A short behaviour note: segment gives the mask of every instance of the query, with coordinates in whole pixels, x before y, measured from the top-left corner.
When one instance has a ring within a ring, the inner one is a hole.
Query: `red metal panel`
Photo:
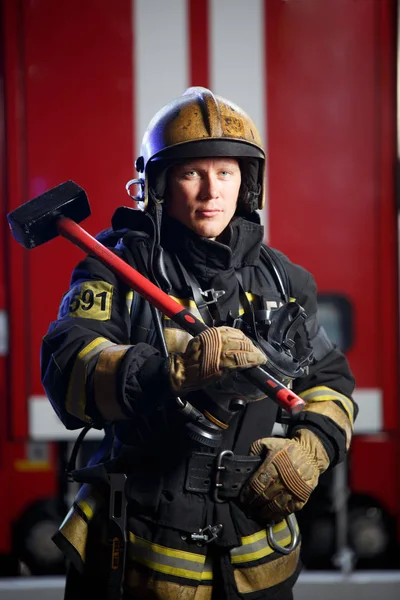
[[[380,202],[379,227],[379,246],[380,258],[379,273],[380,323],[380,340],[376,351],[385,403],[384,416],[384,429],[398,431],[400,424],[399,399],[400,395],[399,382],[399,320],[398,261],[395,177],[396,135],[396,66],[395,43],[396,38],[395,1],[389,0],[385,2],[378,2],[376,15],[377,41],[375,45],[377,78],[376,93],[376,104],[378,140],[377,151],[378,188],[377,192]],[[399,482],[400,486],[400,455],[399,457]]]
[[[203,0],[201,3],[196,0],[189,0],[188,8],[189,22],[189,44],[190,62],[189,66],[190,70],[189,76],[190,80],[190,85],[197,86],[209,87],[209,0]]]
[[[7,485],[8,474],[6,470],[7,460],[7,421],[8,417],[7,410],[9,398],[8,396],[9,386],[6,369],[6,355],[0,355],[0,469],[0,488],[2,491],[2,505],[1,510],[2,514],[8,514],[8,507],[10,504],[10,495]],[[4,168],[6,155],[5,140],[5,124],[4,97],[0,95],[0,106],[4,108],[0,113],[0,182],[0,215],[6,214],[5,180]],[[7,225],[3,217],[0,234],[0,311],[7,311],[7,296],[5,262],[4,258],[6,255],[8,234],[6,230]],[[5,553],[9,550],[11,540],[10,529],[8,525],[7,518],[0,518],[0,555]],[[1,60],[1,77],[4,81],[4,60],[2,55]],[[0,29],[0,39],[4,39],[4,23]]]
[[[373,498],[378,498],[384,508],[394,515],[399,514],[398,479],[395,475],[398,471],[398,459],[397,455],[398,441],[394,435],[383,433],[377,436],[359,436],[354,439],[352,444],[350,470],[350,488],[357,493],[364,494]],[[361,465],[367,465],[367,469],[360,468]]]
[[[7,222],[3,217],[6,213],[6,203],[5,174],[4,170],[6,158],[5,121],[4,99],[4,89],[0,93],[0,197],[0,215],[2,215],[0,230],[0,313],[6,314],[8,309],[7,302],[6,267],[4,258],[7,254],[7,247],[6,240],[8,239]],[[4,461],[2,443],[6,438],[7,426],[7,416],[8,384],[6,376],[6,350],[2,351],[0,346],[0,396],[3,400],[0,404],[0,470]],[[4,63],[3,56],[0,55],[0,77],[4,81]],[[0,20],[0,39],[3,39],[3,25]],[[0,337],[6,333],[0,331]]]
[[[266,4],[268,123],[270,218],[271,241],[296,261],[309,268],[315,275],[321,291],[345,294],[352,301],[355,317],[355,334],[354,345],[348,356],[359,387],[381,388],[383,393],[383,428],[392,434],[376,438],[360,437],[355,439],[351,459],[351,488],[353,492],[367,493],[381,501],[394,514],[399,514],[399,442],[397,438],[399,425],[398,340],[398,281],[394,176],[395,152],[395,27],[396,3],[392,0],[365,0],[351,3],[346,0],[303,0],[299,3],[268,0]]]
[[[66,179],[72,179],[85,188],[91,202],[93,215],[84,225],[92,234],[108,226],[114,209],[128,200],[123,186],[133,173],[133,53],[131,0],[121,0],[111,6],[108,0],[62,0],[55,3],[51,0],[23,3],[23,20],[26,130],[27,176],[27,195],[32,198]],[[29,312],[27,342],[31,359],[29,394],[43,394],[40,380],[39,357],[40,343],[50,320],[56,317],[56,310],[62,293],[68,288],[69,276],[74,264],[83,257],[82,253],[63,239],[29,252]]]
[[[389,183],[391,166],[394,157],[391,142],[384,147],[382,132],[384,114],[392,110],[392,116],[386,116],[385,130],[390,123],[393,128],[393,100],[388,67],[382,72],[382,66],[388,59],[394,39],[388,28],[383,32],[380,11],[394,15],[392,0],[352,2],[345,0],[303,0],[299,2],[266,1],[268,123],[270,218],[271,243],[281,248],[291,259],[304,265],[315,274],[320,290],[344,293],[352,302],[355,309],[355,345],[348,355],[360,387],[383,387],[381,363],[382,347],[381,326],[383,297],[393,291],[393,285],[381,291],[382,248],[379,241],[381,212],[383,205],[387,215],[394,196]],[[395,276],[392,251],[389,266],[391,277]],[[393,427],[394,423],[386,420],[384,425]],[[382,47],[382,37],[388,41]]]
[[[400,395],[399,350],[399,282],[397,210],[395,193],[396,119],[396,59],[395,51],[396,29],[396,4],[394,0],[379,3],[376,23],[379,42],[376,46],[377,60],[378,84],[376,88],[377,99],[376,106],[380,116],[379,131],[380,136],[379,145],[381,150],[378,161],[379,177],[380,219],[379,218],[380,266],[381,328],[381,339],[377,350],[382,383],[384,402],[384,429],[392,432],[390,443],[386,444],[388,457],[379,464],[384,465],[383,470],[386,474],[387,482],[383,485],[382,494],[389,494],[388,487],[393,488],[393,495],[390,500],[394,505],[392,514],[397,514],[397,534],[400,541],[400,441],[399,437],[400,419],[399,399]],[[363,447],[362,460],[366,461],[365,450],[367,443]],[[364,471],[364,486],[368,476]]]
[[[6,211],[11,210],[26,200],[25,114],[24,79],[22,58],[23,54],[23,37],[21,33],[21,22],[22,18],[21,3],[10,0],[5,0],[2,5],[3,13],[3,40],[5,79],[6,83],[4,90],[5,108],[7,166],[6,181]],[[9,313],[9,351],[14,359],[10,363],[8,374],[9,398],[12,398],[11,410],[7,424],[8,434],[25,439],[27,432],[26,398],[27,394],[26,380],[27,362],[27,350],[25,340],[27,307],[26,276],[28,258],[26,253],[12,238],[9,232],[6,239],[7,275],[7,286]]]

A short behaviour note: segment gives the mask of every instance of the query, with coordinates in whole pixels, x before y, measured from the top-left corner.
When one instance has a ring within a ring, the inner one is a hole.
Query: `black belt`
[[[231,499],[238,497],[244,485],[251,476],[257,469],[263,460],[258,456],[242,456],[233,454],[231,450],[224,450],[216,456],[201,452],[195,453],[189,458],[185,486],[186,491],[205,493],[212,492],[214,500],[219,503]]]

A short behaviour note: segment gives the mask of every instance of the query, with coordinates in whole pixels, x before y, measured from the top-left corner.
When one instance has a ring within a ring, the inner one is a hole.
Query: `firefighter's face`
[[[168,190],[167,211],[169,215],[179,221],[202,237],[215,238],[221,234],[232,218],[236,209],[241,179],[241,174],[238,161],[232,158],[220,158],[211,158],[189,159],[175,165],[170,169],[168,177]]]

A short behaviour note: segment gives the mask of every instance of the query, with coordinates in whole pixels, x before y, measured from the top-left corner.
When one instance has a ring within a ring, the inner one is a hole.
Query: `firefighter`
[[[122,283],[110,270],[93,257],[87,257],[73,271],[70,289],[63,297],[56,322],[51,323],[42,345],[42,382],[56,412],[68,430],[92,425],[107,432],[92,465],[105,465],[107,472],[124,473],[127,504],[127,547],[123,586],[125,599],[289,599],[300,570],[300,537],[294,514],[304,506],[323,472],[342,461],[349,447],[357,409],[351,397],[355,383],[344,355],[331,343],[318,323],[316,285],[311,274],[279,252],[265,246],[258,213],[265,199],[265,153],[254,122],[237,105],[196,86],[158,111],[147,128],[136,164],[139,190],[135,197],[145,210],[120,207],[113,215],[111,228],[101,233],[98,239],[210,326],[194,338]],[[109,491],[104,482],[84,484],[54,540],[70,560],[65,598],[111,598],[113,568],[108,541]],[[306,401],[297,418],[285,419],[286,437],[272,436],[274,423],[288,416],[243,377],[242,370],[261,364]],[[193,419],[177,408],[185,404],[204,420]]]

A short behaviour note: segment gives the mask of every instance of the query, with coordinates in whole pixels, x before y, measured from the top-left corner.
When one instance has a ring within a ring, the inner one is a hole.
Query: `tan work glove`
[[[292,439],[274,438],[264,438],[253,443],[251,448],[250,455],[259,455],[266,458],[259,468],[242,490],[241,501],[246,511],[256,520],[266,522],[284,517],[303,508],[317,484],[319,477],[329,466],[329,460],[326,451],[318,437],[311,431],[307,429],[299,429]]]
[[[267,362],[265,355],[260,351],[242,331],[226,326],[209,328],[190,340],[184,353],[170,353],[170,381],[173,391],[178,395],[204,387],[222,378],[227,372],[235,370],[242,370],[263,364]]]

